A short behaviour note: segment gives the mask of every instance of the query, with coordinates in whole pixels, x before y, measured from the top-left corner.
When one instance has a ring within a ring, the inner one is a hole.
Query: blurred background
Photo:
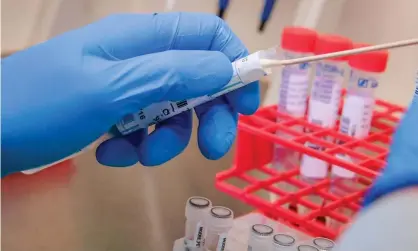
[[[146,168],[139,166],[123,169],[113,169],[100,166],[96,161],[92,150],[74,159],[29,176],[21,174],[12,175],[2,180],[2,251],[24,250],[39,251],[99,251],[170,250],[175,239],[182,237],[184,230],[184,204],[187,198],[194,195],[206,196],[216,204],[231,207],[238,216],[252,209],[216,190],[213,183],[215,174],[232,166],[233,150],[220,161],[208,161],[199,152],[194,136],[186,151],[174,160],[158,168]],[[279,43],[282,28],[287,25],[302,24],[316,28],[319,32],[334,33],[346,36],[357,42],[380,43],[418,37],[418,0],[281,0],[277,2],[263,33],[258,31],[264,0],[232,0],[224,18],[251,51],[267,48]],[[123,12],[142,13],[167,11],[165,0],[1,0],[2,53],[12,52],[41,42],[60,33],[95,21],[110,14]],[[377,97],[406,106],[413,94],[415,73],[418,68],[418,47],[411,47],[391,51],[388,69],[383,75],[381,88],[377,92]],[[218,0],[177,0],[170,11],[185,11],[217,13]],[[277,103],[277,85],[263,85],[263,105]],[[306,19],[312,12],[317,2],[323,2],[323,8],[318,17],[307,23]]]

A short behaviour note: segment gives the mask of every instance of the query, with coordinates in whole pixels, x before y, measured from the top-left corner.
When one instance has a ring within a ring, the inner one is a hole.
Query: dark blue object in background
[[[265,0],[264,7],[261,17],[259,28],[259,32],[263,32],[265,28],[265,26],[271,15],[271,13],[273,9],[276,2],[276,0]]]
[[[218,16],[223,19],[224,17],[224,15],[229,5],[229,0],[219,0],[218,5]]]

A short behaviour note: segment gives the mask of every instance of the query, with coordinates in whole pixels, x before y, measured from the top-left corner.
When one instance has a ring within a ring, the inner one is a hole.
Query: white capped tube
[[[267,225],[263,224],[254,224],[251,229],[248,243],[248,247],[247,251],[249,251],[268,250],[271,246],[272,239],[274,231],[273,228]]]
[[[385,71],[388,59],[388,51],[374,51],[350,56],[349,64],[351,67],[351,74],[340,122],[340,132],[359,139],[366,137],[369,133],[370,130],[375,100],[374,93],[379,84],[378,80],[379,74]],[[338,166],[333,165],[332,168],[332,176],[337,177],[351,179],[355,177],[355,173]],[[336,156],[347,161],[352,161],[350,157],[342,154]],[[354,46],[357,48],[368,46],[364,44],[359,44]],[[345,142],[337,142],[341,144]]]
[[[248,56],[235,61],[232,63],[233,75],[229,83],[217,93],[196,98],[174,102],[162,102],[153,104],[133,114],[126,116],[123,120],[116,124],[116,127],[122,135],[126,135],[140,129],[144,128],[162,121],[209,101],[215,98],[237,89],[260,79],[264,76],[271,73],[271,70],[263,68],[260,62],[261,59],[277,59],[275,49],[268,49],[268,50],[256,52]]]
[[[317,237],[313,239],[313,244],[321,250],[328,251],[332,250],[335,246],[334,240],[333,242],[332,240],[322,237]]]
[[[388,51],[374,51],[350,56],[349,63],[351,70],[350,79],[341,116],[339,132],[345,134],[357,139],[361,139],[368,136],[371,126],[375,100],[374,93],[379,84],[378,78],[380,73],[384,72],[386,68],[388,59]],[[331,168],[332,183],[330,187],[330,192],[339,197],[347,196],[349,192],[345,187],[355,190],[358,186],[355,173],[337,165],[333,165]],[[355,162],[359,161],[344,153],[338,153],[336,157],[349,162]],[[341,223],[329,217],[328,224],[333,229],[340,230]],[[340,208],[336,210],[346,215],[350,215],[351,211],[346,208]],[[359,44],[354,46],[358,48],[368,45]],[[339,141],[338,144],[344,144],[344,141]]]
[[[305,114],[307,106],[307,99],[312,65],[310,62],[284,66],[281,73],[279,89],[278,111],[296,118],[302,118]],[[316,31],[307,28],[299,27],[287,27],[283,29],[281,41],[282,55],[282,59],[293,59],[312,55],[317,35]],[[275,143],[273,156],[272,167],[280,172],[287,171],[299,165],[299,161],[300,157],[298,153]],[[284,191],[293,192],[294,187],[282,182],[276,185]],[[276,135],[282,138],[289,139],[289,135],[277,130]],[[275,195],[271,195],[269,199],[273,201],[277,199]],[[303,127],[293,128],[291,129],[302,131]]]
[[[295,238],[290,235],[286,234],[277,234],[273,236],[273,246],[272,251],[287,251],[294,250],[295,242],[296,242]]]
[[[315,76],[313,85],[311,91],[308,113],[308,121],[324,128],[334,128],[337,119],[343,82],[345,77],[347,57],[342,57],[319,61],[316,64]],[[347,38],[334,35],[319,35],[315,45],[315,54],[318,55],[347,50],[352,49],[352,42]],[[328,166],[328,162],[304,154],[301,161],[301,174],[304,179],[322,179],[327,176]],[[307,141],[306,146],[311,148],[321,150],[322,147]]]
[[[206,219],[205,224],[207,228],[207,234],[204,247],[208,251],[225,251],[226,246],[227,242],[228,234],[233,225],[233,220],[234,218],[232,210],[228,208],[220,206],[214,206],[210,211],[210,212]]]
[[[188,199],[186,204],[185,213],[186,220],[185,235],[184,239],[186,247],[190,249],[197,248],[197,249],[202,248],[205,240],[206,235],[205,220],[209,214],[210,209],[212,204],[210,200],[203,197],[199,197],[195,196]]]

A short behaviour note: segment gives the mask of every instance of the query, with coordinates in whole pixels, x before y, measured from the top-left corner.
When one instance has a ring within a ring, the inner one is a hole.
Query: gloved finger
[[[139,162],[145,166],[153,166],[160,165],[170,160],[182,152],[187,146],[191,136],[192,128],[192,115],[191,111],[187,111],[161,122],[156,125],[156,129],[138,146],[137,151]]]
[[[113,63],[105,73],[110,81],[107,99],[113,106],[113,110],[119,119],[125,115],[136,112],[140,109],[146,107],[150,104],[168,100],[180,100],[192,98],[215,93],[228,83],[232,76],[232,67],[227,57],[220,52],[210,51],[167,51],[163,52],[150,54]]]
[[[126,167],[131,166],[138,163],[138,156],[136,151],[136,147],[146,138],[147,134],[146,129],[142,129],[125,136],[117,136],[107,140],[101,143],[96,150],[96,158],[100,164],[107,166],[116,167]]]
[[[257,82],[252,83],[234,91],[227,94],[226,97],[231,106],[238,112],[242,114],[249,115],[253,114],[258,108],[260,103],[259,84],[258,80]]]
[[[213,160],[219,159],[227,153],[233,144],[236,134],[237,120],[238,116],[237,112],[232,109],[224,97],[221,97],[201,105],[195,108],[196,113],[199,119],[198,136],[198,145],[203,155],[207,158]]]
[[[198,13],[162,13],[158,14],[119,14],[108,17],[92,25],[93,31],[97,34],[92,42],[98,53],[112,59],[126,59],[137,56],[152,53],[168,50],[178,49],[185,50],[204,50],[221,51],[232,61],[248,55],[248,51],[239,38],[235,35],[227,24],[221,19],[214,15]],[[259,88],[258,82],[245,87],[241,88],[227,95],[229,101],[238,112],[245,114],[251,114],[256,110],[259,104]],[[106,34],[114,34],[112,37]],[[89,33],[91,29],[87,29]]]
[[[415,130],[418,123],[418,104],[417,100],[413,100],[408,110],[399,124],[393,137],[389,155],[387,159],[387,165],[383,171],[381,176],[377,178],[365,198],[364,204],[367,206],[382,196],[403,188],[417,185],[418,175],[418,169],[416,165],[410,163],[418,163],[418,134],[414,133]]]

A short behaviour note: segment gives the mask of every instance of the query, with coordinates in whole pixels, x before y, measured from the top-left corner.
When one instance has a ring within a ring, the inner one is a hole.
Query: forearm
[[[339,239],[337,251],[391,251],[395,250],[410,251],[416,250],[418,246],[418,240],[417,236],[418,230],[418,186],[414,186],[391,193],[377,200],[360,213],[353,223]]]

